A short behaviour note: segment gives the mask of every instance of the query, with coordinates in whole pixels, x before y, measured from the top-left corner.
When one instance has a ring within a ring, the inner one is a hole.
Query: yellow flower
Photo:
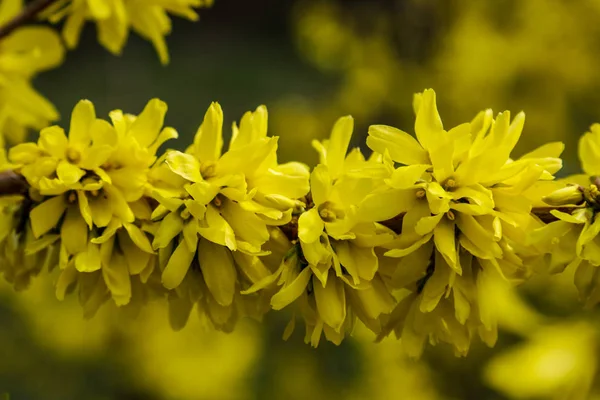
[[[266,254],[262,247],[271,237],[269,227],[285,224],[291,220],[293,209],[304,204],[297,200],[308,192],[308,168],[300,163],[278,164],[276,156],[277,137],[267,137],[267,111],[263,106],[243,117],[239,129],[234,124],[234,133],[228,151],[222,152],[223,143],[222,134],[223,115],[219,104],[213,103],[209,108],[191,146],[184,152],[168,151],[162,164],[157,165],[151,174],[154,195],[160,204],[153,212],[153,217],[159,222],[155,234],[153,245],[163,263],[162,282],[167,289],[177,289],[169,295],[173,315],[186,316],[174,318],[184,324],[193,304],[219,329],[230,330],[239,315],[254,314],[244,309],[250,301],[263,296],[257,295],[242,299],[239,292],[272,273],[257,256]]]
[[[595,328],[583,322],[576,322],[567,324],[545,327],[537,332],[525,342],[493,358],[485,369],[485,379],[493,387],[501,391],[511,398],[519,399],[532,398],[554,398],[587,399],[597,368],[596,350],[597,346],[597,332]]]
[[[322,334],[331,342],[338,344],[351,329],[357,317],[371,329],[375,331],[379,330],[378,318],[382,312],[390,312],[395,302],[378,272],[379,258],[374,248],[394,238],[390,230],[379,224],[360,221],[355,214],[361,201],[383,181],[381,177],[388,169],[378,160],[365,160],[358,148],[347,154],[353,127],[352,117],[343,117],[338,120],[333,128],[330,139],[323,142],[313,142],[313,146],[319,151],[321,162],[313,171],[310,179],[312,201],[298,219],[298,241],[290,250],[275,273],[252,287],[248,292],[269,288],[277,281],[278,287],[270,302],[273,309],[279,310],[293,303],[307,326],[305,341],[317,347]],[[285,330],[284,337],[289,336],[294,329],[295,316]]]
[[[41,129],[51,121],[58,119],[58,113],[53,105],[31,87],[30,80],[38,73],[55,67],[61,64],[64,58],[64,50],[59,37],[52,29],[46,27],[32,26],[25,26],[17,29],[0,42],[0,132],[13,143],[21,142],[25,139],[28,128]],[[0,24],[5,24],[20,12],[23,5],[21,0],[5,0],[0,8]]]
[[[213,0],[69,0],[61,0],[47,12],[50,21],[54,23],[66,18],[62,34],[67,46],[72,49],[76,47],[84,24],[86,20],[92,20],[96,22],[99,42],[108,50],[114,54],[120,54],[126,43],[130,28],[144,38],[152,42],[159,56],[161,63],[165,64],[169,63],[169,56],[165,40],[165,36],[171,32],[171,21],[168,14],[173,14],[195,22],[199,18],[193,8],[198,7],[206,7],[212,5]]]
[[[414,105],[416,114],[415,131],[417,139],[395,128],[378,125],[370,127],[367,143],[375,152],[389,155],[396,162],[405,165],[395,169],[386,181],[387,188],[369,195],[358,212],[365,218],[381,222],[397,214],[404,214],[399,237],[390,246],[386,256],[400,258],[395,286],[413,291],[421,313],[434,312],[442,303],[442,298],[453,297],[453,302],[443,301],[444,307],[453,307],[460,325],[477,328],[483,339],[490,345],[495,341],[496,325],[493,315],[482,315],[486,282],[491,279],[521,279],[529,273],[525,259],[534,255],[536,251],[524,245],[528,233],[540,224],[531,216],[532,201],[523,194],[538,181],[550,180],[561,165],[558,155],[562,150],[562,144],[549,144],[516,160],[509,157],[521,134],[525,116],[522,112],[510,123],[510,112],[500,113],[494,121],[491,110],[482,111],[471,123],[465,123],[447,131],[443,128],[432,89],[415,96]],[[458,353],[467,351],[460,333],[450,338],[429,324],[433,337],[454,344]],[[418,346],[411,353],[420,354]],[[472,310],[478,310],[479,315],[472,315]],[[392,210],[389,214],[380,210]]]

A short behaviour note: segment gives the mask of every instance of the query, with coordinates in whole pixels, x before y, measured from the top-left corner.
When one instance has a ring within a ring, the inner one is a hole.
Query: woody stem
[[[28,182],[19,174],[11,170],[0,172],[0,196],[19,195],[27,193],[29,186]],[[575,209],[580,207],[572,206],[564,206],[562,207],[537,207],[532,209],[532,213],[538,217],[543,223],[548,223],[558,220],[555,216],[551,214],[552,209],[567,213],[571,213]],[[382,222],[382,224],[391,229],[397,233],[401,233],[404,216],[404,212],[389,220]],[[297,239],[297,218],[294,218],[290,223],[281,227],[283,231],[290,240]]]
[[[0,196],[18,195],[27,193],[29,187],[28,183],[22,175],[18,174],[11,170],[10,170],[0,172]]]
[[[9,21],[4,25],[0,29],[0,41],[9,35],[13,32],[13,31],[21,26],[26,24],[32,21],[43,11],[58,0],[36,0],[31,2],[24,8],[22,12]]]

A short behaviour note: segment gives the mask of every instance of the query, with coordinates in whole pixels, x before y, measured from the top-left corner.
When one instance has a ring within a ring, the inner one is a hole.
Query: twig
[[[23,194],[27,193],[29,187],[28,183],[23,176],[18,174],[11,170],[9,170],[0,172],[0,196],[6,196]]]
[[[582,208],[581,206],[563,206],[561,207],[540,207],[532,209],[532,213],[538,217],[541,221],[547,224],[559,220],[555,216],[551,214],[551,211],[554,210],[566,213],[571,214],[575,209]]]
[[[19,174],[9,169],[9,171],[0,172],[0,197],[5,196],[18,195],[27,193],[29,186],[28,182]],[[558,220],[555,216],[551,214],[551,210],[556,210],[570,214],[574,209],[581,207],[577,206],[564,206],[562,207],[540,207],[532,209],[532,213],[545,223],[549,223]],[[298,233],[298,217],[294,216],[288,224],[280,227],[286,236],[291,240],[296,240]],[[403,220],[405,214],[401,213],[395,217],[386,221],[380,222],[385,226],[397,233],[401,233]]]
[[[22,12],[11,20],[6,24],[0,28],[0,40],[6,37],[16,29],[23,25],[28,23],[35,19],[37,15],[43,11],[58,0],[35,0],[28,5]]]

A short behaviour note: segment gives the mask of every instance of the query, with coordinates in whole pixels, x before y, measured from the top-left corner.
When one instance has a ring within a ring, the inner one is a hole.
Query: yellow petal
[[[113,299],[118,307],[129,303],[132,294],[131,289],[131,282],[128,267],[124,256],[118,253],[114,253],[109,263],[103,264],[101,269],[103,277],[107,287],[111,293]]]
[[[444,138],[438,138],[436,144],[429,149],[430,158],[433,165],[433,174],[437,182],[444,182],[453,175],[454,171],[453,161],[454,149],[454,143],[450,141],[439,143]]]
[[[65,295],[73,286],[77,279],[78,272],[74,266],[69,266],[61,271],[57,281],[55,290],[56,296],[58,300],[64,300]]]
[[[164,119],[167,111],[167,104],[158,99],[151,99],[142,112],[138,116],[129,129],[129,134],[143,147],[148,147],[156,140],[164,123]]]
[[[106,227],[111,221],[113,213],[111,203],[108,199],[103,196],[97,196],[89,199],[89,205],[93,222],[97,227]]]
[[[415,132],[418,140],[425,149],[430,150],[439,145],[441,139],[443,141],[443,125],[437,109],[435,92],[431,89],[426,89],[423,93],[421,102],[416,116],[415,125]]]
[[[91,209],[89,205],[88,199],[84,191],[78,190],[77,193],[78,201],[80,212],[90,230],[92,229],[93,219],[91,212]]]
[[[100,246],[96,244],[90,242],[88,245],[87,251],[78,254],[75,258],[75,265],[76,269],[80,272],[93,272],[101,269],[101,265]]]
[[[198,222],[194,219],[190,219],[184,226],[182,231],[184,240],[185,240],[190,251],[196,251],[198,243],[198,232],[197,234]]]
[[[118,219],[114,218],[110,222],[103,231],[101,236],[91,239],[91,243],[104,243],[113,238],[118,229],[122,227],[122,223]]]
[[[317,206],[326,202],[328,199],[332,188],[331,177],[328,169],[325,165],[319,164],[314,169],[310,177],[311,192],[314,204]]]
[[[580,139],[578,146],[578,152],[580,160],[581,160],[582,168],[587,175],[600,175],[600,125],[596,124],[591,126],[590,132],[585,133]]]
[[[232,304],[234,295],[236,291],[236,285],[237,275],[230,250],[222,246],[213,243],[207,240],[200,240],[198,247],[198,259],[204,280],[208,288],[219,305],[226,306]]]
[[[184,201],[184,204],[186,208],[194,218],[198,220],[202,220],[204,219],[207,207],[203,204],[200,204],[200,202],[193,200],[189,199]]]
[[[192,182],[199,182],[203,180],[200,171],[200,163],[194,156],[177,151],[172,150],[167,154],[166,161],[167,164],[172,171],[178,175]]]
[[[228,222],[237,236],[242,240],[253,244],[258,247],[265,243],[270,237],[266,223],[253,213],[246,211],[236,203],[231,202],[227,202],[222,209],[222,215]]]
[[[325,225],[320,216],[316,208],[313,208],[308,211],[301,214],[298,220],[298,236],[302,242],[308,243],[312,243],[318,240],[322,233]]]
[[[154,252],[151,244],[147,236],[140,228],[135,225],[128,223],[124,223],[123,225],[129,234],[132,241],[142,250],[148,253],[153,254]]]
[[[72,111],[69,132],[69,143],[78,144],[83,146],[87,146],[91,139],[90,128],[92,124],[96,119],[96,115],[94,106],[92,102],[88,100],[80,100]]]
[[[268,114],[266,106],[261,105],[253,112],[246,112],[243,116],[240,122],[240,128],[238,129],[234,122],[233,127],[233,133],[229,148],[232,149],[238,148],[246,145],[256,140],[266,137],[267,133],[267,128]]]
[[[110,4],[103,0],[88,0],[87,3],[92,17],[97,20],[101,20],[109,18],[111,11]]]
[[[420,179],[421,179],[426,170],[431,167],[428,165],[419,164],[411,165],[395,169],[390,178],[385,181],[391,187],[397,189],[408,189],[414,187],[415,183]]]
[[[40,148],[48,153],[52,156],[60,159],[64,159],[68,145],[68,140],[63,129],[57,126],[52,126],[47,128],[42,129],[40,133],[40,137],[38,141],[38,144]]]
[[[245,146],[228,151],[220,158],[216,166],[218,175],[233,175],[242,172],[250,175],[254,175],[264,171],[271,166],[271,160],[276,160],[276,153],[278,137],[270,137],[257,140]]]
[[[67,185],[72,185],[78,182],[85,175],[85,171],[65,160],[59,162],[57,169],[57,173],[58,179],[62,182]]]
[[[346,299],[344,291],[344,283],[333,275],[333,272],[330,272],[330,276],[325,287],[313,277],[313,285],[316,304],[318,312],[324,323],[332,327],[335,331],[339,332],[345,320],[346,314]]]
[[[370,149],[383,155],[387,150],[393,160],[401,164],[407,165],[418,164],[430,164],[429,157],[427,153],[419,143],[411,135],[396,128],[382,125],[373,125],[369,127],[367,140],[367,144]]]
[[[360,205],[359,209],[357,214],[362,221],[376,222],[385,221],[395,217],[402,213],[406,212],[416,205],[418,200],[414,189],[394,189],[383,192],[374,193],[367,196]]]
[[[218,103],[212,103],[205,115],[203,123],[198,130],[194,139],[194,144],[195,154],[198,160],[202,162],[213,162],[218,160],[221,154],[223,143],[222,133],[223,117],[222,109]]]
[[[183,229],[183,220],[177,212],[171,212],[165,216],[165,217],[160,223],[159,227],[154,236],[152,245],[154,249],[158,249],[165,248]]]
[[[105,192],[110,203],[113,214],[118,217],[124,222],[132,222],[135,220],[135,216],[127,203],[122,193],[118,189],[111,185],[106,184],[103,189]]]
[[[461,273],[461,268],[458,262],[458,257],[455,238],[455,224],[451,221],[445,219],[438,223],[433,230],[434,234],[434,242],[438,251],[442,254],[449,266],[459,274]]]
[[[281,288],[271,299],[271,305],[274,310],[280,310],[293,302],[304,293],[311,277],[311,268],[304,268],[295,278],[292,282]]]
[[[98,174],[102,180],[112,183],[110,179],[103,169],[100,168],[111,156],[114,150],[112,146],[95,144],[83,150],[82,159],[79,165],[82,169],[92,170]],[[97,125],[100,120],[97,120],[93,125]],[[108,124],[105,120],[101,122]]]
[[[206,214],[206,222],[209,227],[198,227],[198,233],[207,239],[217,244],[228,247],[229,249],[234,250],[237,248],[236,240],[234,231],[224,218],[219,213],[211,204],[207,209]]]
[[[88,239],[88,228],[86,222],[81,216],[78,207],[70,207],[67,211],[66,216],[62,224],[61,231],[61,239],[69,254],[76,254],[86,250]]]
[[[185,189],[200,205],[205,205],[211,202],[219,192],[222,189],[218,186],[205,181],[199,181],[191,185],[186,185]]]
[[[180,285],[187,273],[195,254],[195,251],[190,251],[185,241],[182,240],[172,254],[162,274],[162,282],[166,289],[174,289]]]
[[[153,255],[139,248],[125,231],[121,230],[118,233],[118,242],[120,249],[125,257],[130,275],[139,275],[145,269]]]
[[[67,206],[64,196],[56,196],[50,198],[44,202],[32,209],[30,213],[31,228],[35,237],[38,238],[57,226]]]
[[[343,172],[344,162],[352,134],[354,125],[353,117],[349,116],[345,116],[337,120],[332,130],[327,149],[327,157],[326,164],[330,171],[332,177],[338,177]]]
[[[430,312],[434,310],[442,297],[448,289],[451,271],[443,262],[441,255],[436,252],[435,257],[436,257],[435,262],[436,267],[433,273],[426,283],[421,294],[422,297],[420,307],[421,312]]]

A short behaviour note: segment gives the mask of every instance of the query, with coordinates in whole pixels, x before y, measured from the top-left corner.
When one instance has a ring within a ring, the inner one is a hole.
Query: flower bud
[[[542,198],[544,202],[552,206],[561,206],[569,204],[581,204],[584,200],[584,196],[583,192],[578,185],[572,185],[555,191],[549,195]]]

